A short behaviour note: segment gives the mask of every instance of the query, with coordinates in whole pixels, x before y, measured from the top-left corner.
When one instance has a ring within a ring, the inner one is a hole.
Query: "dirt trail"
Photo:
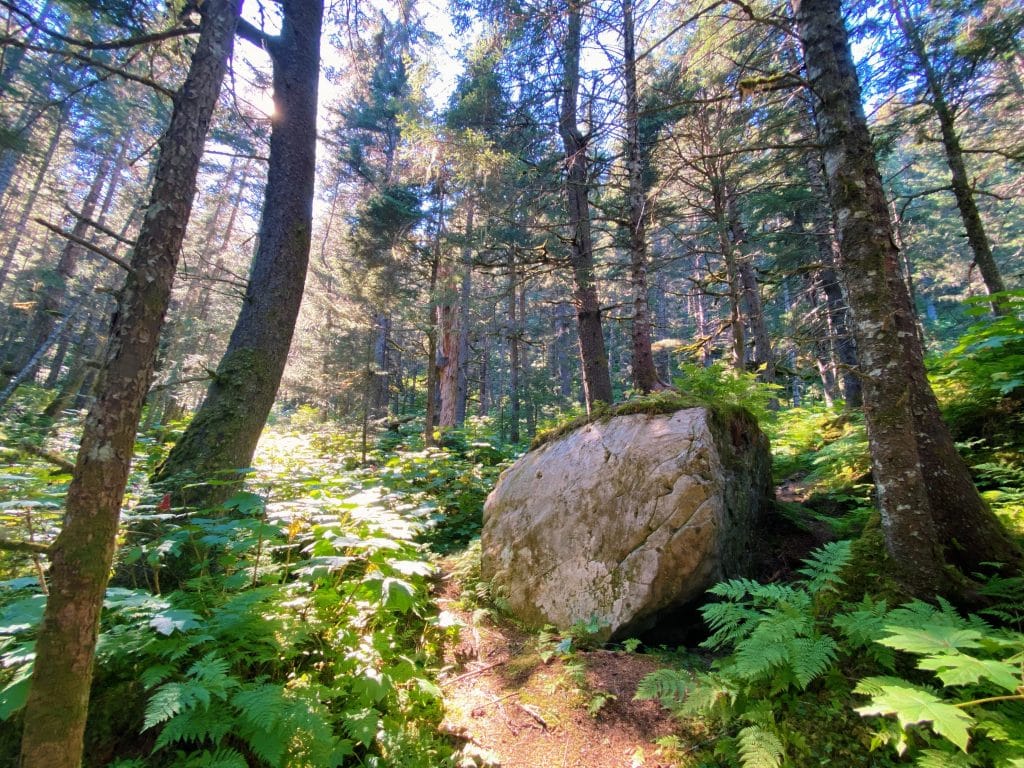
[[[678,724],[655,702],[633,700],[638,682],[650,672],[665,665],[652,656],[608,650],[576,651],[564,657],[554,653],[554,644],[539,643],[537,635],[525,633],[508,624],[481,617],[459,607],[459,586],[452,577],[446,577],[437,601],[445,619],[462,623],[458,642],[448,647],[445,672],[439,681],[444,692],[447,712],[442,730],[465,743],[465,765],[512,768],[674,768],[678,765],[654,741],[678,732]]]

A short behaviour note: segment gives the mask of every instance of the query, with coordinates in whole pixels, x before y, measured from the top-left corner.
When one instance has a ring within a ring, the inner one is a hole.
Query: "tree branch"
[[[75,234],[49,222],[41,218],[37,217],[32,220],[57,234],[106,259],[119,266],[126,271],[131,272],[131,266],[126,262],[117,256]]]
[[[243,18],[240,18],[237,25],[236,32],[236,36],[251,43],[257,47],[270,52],[275,43],[275,38],[269,35],[265,32]]]
[[[48,451],[41,447],[28,442],[23,441],[18,444],[18,449],[23,452],[44,460],[71,474],[75,468],[75,463],[57,454]]]
[[[135,242],[111,230],[100,223],[71,208],[69,205],[65,204],[64,209],[77,218],[103,234],[114,239],[130,248],[135,247]]]
[[[66,36],[44,25],[41,20],[35,19],[27,12],[8,0],[0,0],[0,6],[25,19],[34,28],[39,30],[50,37],[64,43],[89,50],[112,50],[136,47],[178,37],[198,33],[198,27],[194,25],[178,26],[164,30],[135,37],[117,39],[109,41],[94,41]]]
[[[15,541],[0,537],[0,550],[18,552],[27,554],[46,555],[50,555],[50,545],[41,544],[33,542]]]

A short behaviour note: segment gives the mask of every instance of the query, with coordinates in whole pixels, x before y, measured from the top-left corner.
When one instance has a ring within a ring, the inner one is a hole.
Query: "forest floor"
[[[458,580],[446,573],[436,598],[444,621],[461,627],[457,639],[447,647],[445,671],[439,681],[444,694],[447,715],[441,729],[466,745],[462,752],[477,766],[520,768],[677,768],[676,747],[657,745],[657,740],[677,734],[680,724],[655,702],[633,700],[640,679],[671,662],[665,657],[612,650],[577,650],[556,654],[554,641],[546,641],[543,634],[526,632],[487,611],[486,616],[461,606]]]

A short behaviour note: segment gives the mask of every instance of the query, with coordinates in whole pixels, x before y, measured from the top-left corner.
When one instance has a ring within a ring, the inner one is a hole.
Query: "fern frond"
[[[708,593],[731,601],[738,601],[745,598],[762,587],[760,583],[751,579],[743,578],[739,578],[717,583],[707,591]]]
[[[840,573],[850,563],[852,542],[847,540],[828,543],[811,553],[804,561],[804,567],[797,570],[805,577],[808,591],[815,594],[825,589],[831,589],[844,584]]]
[[[969,756],[959,752],[930,749],[925,749],[916,760],[914,764],[918,768],[970,768],[977,765]]]
[[[743,768],[780,768],[784,757],[784,748],[778,736],[771,731],[758,725],[752,725],[744,728],[737,734],[738,748]]]
[[[139,678],[144,688],[149,689],[166,681],[174,672],[174,668],[166,664],[158,664],[149,667],[143,671]]]
[[[205,751],[197,755],[189,756],[185,762],[181,764],[182,768],[249,768],[248,764],[244,757],[237,751],[229,748],[221,748],[213,752]]]
[[[759,611],[746,605],[732,602],[709,603],[700,609],[705,622],[713,632],[706,640],[701,643],[702,647],[717,649],[732,645],[748,636],[752,627],[761,615]]]
[[[858,648],[868,647],[884,634],[884,625],[890,622],[886,600],[876,601],[866,596],[860,605],[856,610],[836,615],[833,620],[833,626],[840,631],[853,647]]]
[[[675,709],[686,697],[694,682],[691,676],[683,672],[673,669],[663,668],[652,672],[639,681],[634,699],[639,700],[657,700],[668,709]]]
[[[182,712],[196,707],[201,704],[204,708],[209,706],[210,700],[209,691],[202,685],[193,681],[166,683],[158,688],[147,704],[144,718],[143,731],[168,720]]]
[[[208,708],[187,710],[170,719],[163,727],[154,745],[154,752],[170,745],[184,743],[198,746],[208,741],[213,745],[218,745],[223,737],[232,730],[231,714],[226,709],[224,705],[216,702]]]
[[[837,656],[838,648],[836,644],[829,636],[819,636],[814,638],[798,638],[793,641],[792,648],[791,666],[797,681],[801,689],[806,689],[811,682],[826,672]]]
[[[261,730],[270,730],[276,726],[283,710],[282,691],[281,685],[269,684],[250,686],[236,692],[231,699],[231,703],[239,712],[242,719],[249,723],[255,728]]]

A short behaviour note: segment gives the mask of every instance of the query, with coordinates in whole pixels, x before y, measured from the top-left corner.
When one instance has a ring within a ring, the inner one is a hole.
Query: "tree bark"
[[[374,343],[373,348],[373,389],[371,401],[371,409],[374,415],[380,416],[388,412],[390,401],[390,357],[389,352],[390,348],[392,323],[390,315],[383,312],[374,313],[373,320]]]
[[[507,262],[509,282],[506,297],[507,302],[506,331],[509,354],[509,386],[510,420],[509,438],[512,443],[520,442],[521,401],[520,380],[521,363],[520,358],[520,326],[517,308],[517,268],[514,249],[510,247]]]
[[[628,180],[627,192],[631,288],[633,301],[633,315],[631,332],[632,350],[631,368],[634,387],[644,393],[666,388],[660,379],[654,361],[651,338],[651,324],[648,292],[648,263],[646,238],[647,198],[643,175],[644,161],[639,133],[639,105],[635,45],[634,0],[622,0],[626,105],[626,161]]]
[[[466,419],[469,385],[469,338],[472,289],[472,250],[470,245],[474,226],[475,200],[470,200],[467,215],[465,231],[466,242],[462,249],[461,258],[461,267],[462,271],[459,301],[457,348],[458,359],[455,404],[455,425],[461,427]]]
[[[744,324],[741,315],[741,279],[730,226],[728,191],[721,182],[715,180],[712,184],[712,201],[721,254],[724,262],[729,306],[729,326],[732,337],[732,366],[737,371],[746,371],[747,356],[746,351],[746,336]]]
[[[438,309],[437,293],[441,267],[442,253],[442,240],[444,228],[444,205],[445,201],[443,181],[438,181],[438,203],[437,222],[431,262],[428,296],[427,338],[428,344],[426,374],[426,401],[424,435],[424,445],[428,447],[434,445],[434,428],[437,415],[437,395],[438,367],[437,363],[438,341]]]
[[[588,413],[598,401],[611,404],[613,397],[608,358],[602,330],[602,314],[597,290],[588,195],[589,189],[587,149],[589,138],[580,132],[577,117],[580,76],[580,63],[582,16],[582,0],[568,0],[567,29],[562,51],[564,62],[559,120],[559,131],[564,145],[566,161],[566,190],[567,210],[571,234],[570,259],[574,282],[574,298],[576,306],[585,398]]]
[[[264,38],[273,63],[274,115],[272,119],[268,175],[256,252],[243,305],[225,352],[202,406],[153,479],[156,483],[170,481],[179,502],[207,506],[222,502],[233,490],[231,484],[195,487],[186,493],[174,478],[223,479],[250,465],[257,443],[277,393],[287,358],[303,293],[311,243],[321,26],[323,14],[323,0],[283,0],[280,4],[283,14],[280,36]]]
[[[880,178],[860,98],[860,90],[838,0],[798,0],[796,14],[808,76],[815,98],[819,133],[851,309],[864,378],[864,411],[887,547],[907,587],[923,596],[953,589],[943,564],[952,562],[967,573],[986,560],[1021,565],[1021,554],[980,498],[942,420],[924,372],[923,351],[916,333]]]
[[[227,65],[240,6],[239,0],[207,0],[204,4],[199,40],[184,84],[176,96],[169,126],[161,140],[155,180],[147,213],[131,259],[131,266],[112,325],[97,399],[86,420],[72,483],[68,492],[62,530],[51,550],[50,591],[36,645],[36,658],[26,710],[20,758],[22,768],[76,768],[80,765],[100,611],[114,552],[119,516],[142,404],[149,385],[155,353],[190,210],[207,130]]]
[[[753,338],[753,355],[750,363],[760,379],[768,383],[774,383],[776,378],[775,369],[775,357],[771,344],[759,288],[750,254],[746,250],[747,234],[742,222],[734,195],[730,195],[728,206],[729,226],[733,248],[738,252],[738,265],[739,279],[747,321]]]

